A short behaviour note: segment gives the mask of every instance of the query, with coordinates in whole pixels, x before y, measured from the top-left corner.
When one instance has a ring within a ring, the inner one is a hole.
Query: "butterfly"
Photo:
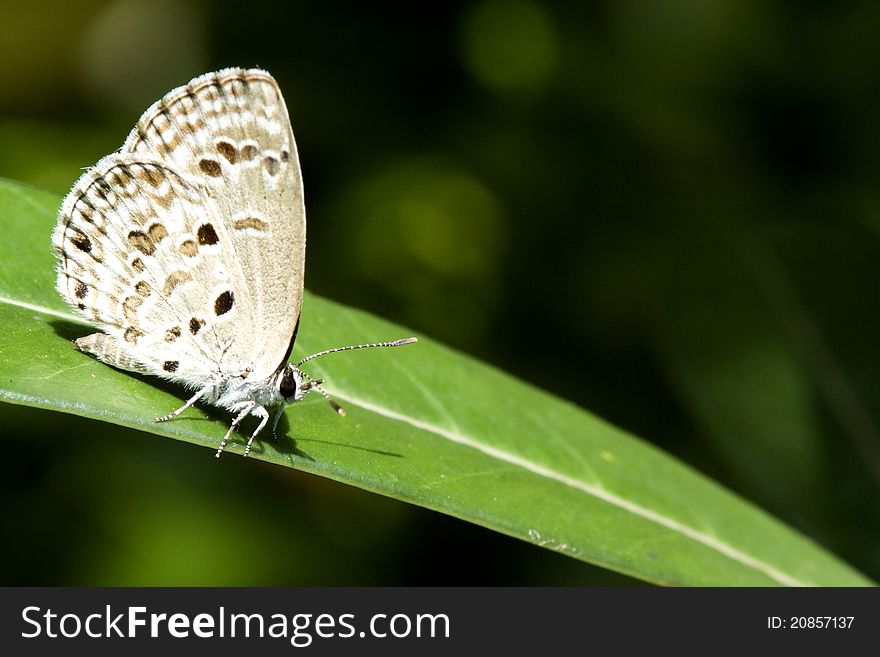
[[[183,406],[155,421],[168,421],[199,401],[230,410],[234,419],[216,451],[219,458],[236,427],[250,414],[260,420],[246,444],[244,457],[271,417],[267,409],[277,405],[272,427],[273,436],[286,405],[300,400],[311,390],[318,390],[341,416],[344,412],[315,379],[299,368],[303,363],[332,352],[371,347],[396,347],[417,341],[413,338],[328,349],[288,365],[298,328],[303,296],[306,229],[302,175],[286,105],[275,79],[264,70],[232,68],[198,76],[187,84],[172,90],[146,110],[119,150],[103,158],[81,176],[62,203],[52,241],[58,261],[56,288],[76,312],[100,330],[75,341],[76,348],[115,368],[157,376],[195,391]]]

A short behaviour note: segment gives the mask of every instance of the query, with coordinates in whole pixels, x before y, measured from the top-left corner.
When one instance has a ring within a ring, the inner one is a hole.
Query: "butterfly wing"
[[[200,386],[207,376],[252,376],[267,380],[285,359],[295,331],[302,302],[305,237],[305,215],[298,157],[284,101],[272,76],[260,70],[229,69],[201,76],[167,94],[144,113],[119,153],[109,156],[81,177],[63,203],[53,243],[59,256],[58,289],[76,310],[114,338],[119,348],[150,372]]]
[[[200,215],[201,194],[198,189],[162,164],[145,158],[135,162],[129,155],[114,154],[104,158],[78,180],[62,205],[52,242],[59,260],[56,287],[73,309],[105,332],[78,340],[78,346],[115,366],[157,374],[196,385],[217,369],[211,358],[216,348],[209,334],[190,330],[202,328],[210,310],[194,281],[197,274],[186,254],[185,237],[197,227]],[[189,354],[181,364],[180,353]]]

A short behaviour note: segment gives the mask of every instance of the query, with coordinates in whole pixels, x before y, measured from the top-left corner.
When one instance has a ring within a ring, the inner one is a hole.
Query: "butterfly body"
[[[260,69],[228,69],[203,75],[171,91],[145,111],[119,151],[105,157],[80,177],[64,200],[52,241],[58,261],[56,288],[74,310],[100,330],[76,341],[77,347],[113,367],[162,377],[196,391],[185,406],[159,420],[169,419],[199,400],[224,408],[237,414],[218,451],[218,456],[238,423],[251,413],[261,420],[245,451],[268,420],[267,408],[280,404],[276,425],[285,404],[299,400],[319,384],[286,362],[293,345],[302,305],[305,252],[305,210],[299,161],[286,106],[276,81]]]

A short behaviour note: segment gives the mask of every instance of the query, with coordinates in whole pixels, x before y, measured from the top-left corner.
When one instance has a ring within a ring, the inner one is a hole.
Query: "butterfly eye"
[[[295,396],[297,386],[294,378],[289,370],[286,370],[280,381],[279,390],[280,394],[286,399],[288,399]]]

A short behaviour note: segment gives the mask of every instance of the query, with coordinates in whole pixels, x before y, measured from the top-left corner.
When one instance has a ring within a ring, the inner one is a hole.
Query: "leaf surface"
[[[252,457],[310,472],[446,513],[577,558],[652,582],[676,585],[871,585],[870,581],[805,537],[666,454],[577,407],[421,336],[414,346],[329,355],[305,366],[346,409],[347,417],[337,417],[317,394],[288,408],[279,428],[280,441],[260,440]],[[0,179],[0,400],[85,416],[205,446],[209,459],[232,418],[219,408],[195,407],[171,422],[156,424],[153,419],[179,407],[188,396],[185,390],[154,379],[117,371],[75,350],[70,340],[92,331],[64,305],[54,289],[54,259],[49,248],[59,197]],[[328,347],[406,337],[412,332],[365,313],[307,294],[294,359]],[[253,424],[245,423],[224,458],[235,458]]]

